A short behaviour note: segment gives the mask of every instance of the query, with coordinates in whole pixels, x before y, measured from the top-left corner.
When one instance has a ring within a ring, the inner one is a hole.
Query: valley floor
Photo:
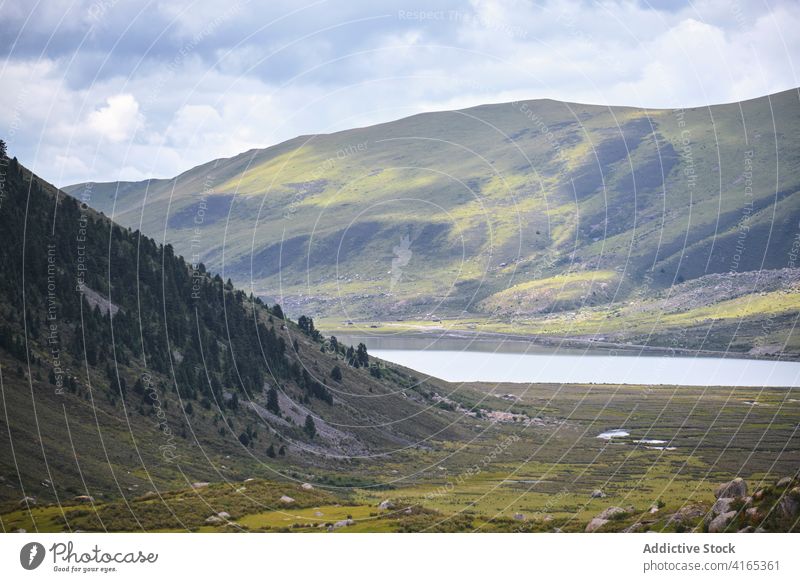
[[[60,504],[7,504],[0,520],[4,531],[363,531],[679,531],[797,530],[800,517],[800,491],[797,476],[800,465],[800,398],[796,390],[776,389],[559,385],[442,385],[449,390],[438,405],[461,414],[461,424],[472,436],[457,442],[446,442],[437,447],[343,463],[340,469],[320,471],[308,466],[279,466],[280,474],[260,472],[248,478],[158,491],[138,491],[126,499],[71,499]],[[738,476],[745,477],[747,491],[721,500],[716,500],[715,487]],[[617,428],[616,436],[598,437]]]

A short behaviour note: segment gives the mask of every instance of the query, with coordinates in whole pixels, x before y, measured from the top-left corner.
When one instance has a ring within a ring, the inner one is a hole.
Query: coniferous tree
[[[316,427],[313,419],[310,414],[306,416],[304,427],[304,430],[311,440],[316,436]]]
[[[331,372],[331,378],[338,382],[342,381],[342,375],[341,370],[337,364],[336,366],[334,366]]]
[[[266,408],[271,412],[277,415],[281,414],[280,413],[279,400],[277,391],[275,387],[271,387],[267,393],[267,401]]]

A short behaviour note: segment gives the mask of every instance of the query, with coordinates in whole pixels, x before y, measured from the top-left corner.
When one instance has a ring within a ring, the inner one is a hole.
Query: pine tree
[[[337,364],[336,366],[334,366],[331,372],[331,378],[340,383],[342,379],[342,375],[341,370]]]
[[[356,353],[356,358],[360,366],[365,367],[369,366],[369,358],[365,344],[359,343]]]
[[[277,391],[275,387],[271,387],[267,394],[267,401],[266,408],[271,412],[277,415],[281,414],[280,413],[279,400]]]
[[[311,440],[316,436],[316,427],[313,419],[310,414],[306,416],[304,427],[304,430]]]

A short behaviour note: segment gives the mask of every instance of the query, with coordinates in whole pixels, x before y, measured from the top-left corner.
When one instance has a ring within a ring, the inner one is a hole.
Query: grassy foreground
[[[274,474],[165,491],[138,492],[128,499],[66,501],[59,505],[5,506],[0,519],[4,531],[280,531],[328,532],[487,531],[585,531],[592,519],[606,512],[598,531],[703,531],[709,529],[716,485],[741,475],[747,481],[749,498],[735,501],[729,531],[759,527],[768,531],[798,529],[798,518],[791,513],[797,502],[797,479],[776,484],[781,477],[795,477],[800,467],[800,448],[796,433],[800,419],[800,403],[795,390],[777,389],[609,386],[507,385],[449,385],[450,391],[440,405],[464,414],[460,424],[473,430],[473,437],[435,449],[419,448],[399,462],[390,455],[372,458],[325,473],[299,468]],[[630,435],[607,439],[597,438],[600,433],[623,427]],[[490,417],[472,417],[469,411],[492,410]]]

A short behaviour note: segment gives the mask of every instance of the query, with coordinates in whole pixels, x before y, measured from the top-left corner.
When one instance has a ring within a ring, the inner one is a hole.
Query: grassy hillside
[[[12,160],[8,164],[0,214],[0,387],[2,391],[0,434],[6,435],[0,458],[0,503],[63,502],[84,494],[98,500],[142,495],[147,491],[188,485],[195,482],[239,480],[254,476],[293,479],[312,470],[322,482],[346,484],[353,474],[359,483],[369,484],[369,467],[388,455],[395,462],[469,434],[449,411],[434,407],[425,384],[407,373],[383,367],[380,362],[321,336],[304,317],[302,328],[282,316],[279,305],[270,306],[175,255],[171,248],[117,225],[44,182]],[[335,472],[344,462],[354,470],[341,478]]]
[[[512,325],[520,333],[533,333],[551,317],[564,321],[562,335],[586,334],[586,329],[573,330],[568,323],[584,311],[605,308],[610,320],[621,307],[688,281],[705,282],[708,275],[745,273],[796,267],[800,213],[800,150],[794,137],[800,130],[800,101],[795,90],[740,103],[676,111],[593,106],[542,100],[482,106],[463,110],[421,114],[389,123],[326,135],[302,136],[276,146],[210,162],[170,179],[134,183],[78,184],[65,189],[126,226],[142,227],[144,233],[165,238],[181,254],[200,257],[208,266],[262,297],[280,301],[292,312],[324,316],[329,329],[349,320],[442,320],[445,327],[460,327],[466,317],[479,329]],[[800,344],[791,334],[793,308],[787,307],[765,335],[757,332],[764,319],[758,309],[731,325],[721,321],[710,333],[697,332],[705,348],[747,350],[764,343],[798,351]],[[665,321],[635,339],[663,345],[662,335],[678,329]],[[796,270],[780,289],[796,299]],[[588,331],[603,336],[608,330],[627,342],[631,335],[599,326]],[[752,277],[746,296],[759,297],[759,277]],[[625,324],[642,329],[643,323],[634,318]]]

